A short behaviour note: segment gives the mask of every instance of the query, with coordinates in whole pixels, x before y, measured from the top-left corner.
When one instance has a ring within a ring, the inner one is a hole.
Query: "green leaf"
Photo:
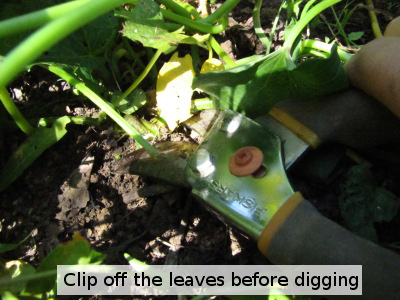
[[[32,231],[29,235],[19,242],[18,243],[14,243],[4,244],[0,243],[0,254],[5,252],[10,251],[15,249],[21,245],[28,240],[29,236],[30,237],[32,233]]]
[[[3,169],[0,175],[0,191],[2,191],[22,174],[24,170],[30,166],[44,151],[62,138],[67,133],[66,126],[70,121],[70,117],[65,116],[56,120],[51,128],[40,128],[28,137],[23,144],[19,146],[9,159]]]
[[[56,271],[58,265],[96,265],[101,263],[104,259],[105,255],[91,249],[90,243],[77,232],[73,237],[72,241],[60,244],[47,255],[36,270],[36,274],[38,274],[50,271]],[[41,293],[49,291],[53,288],[56,278],[56,274],[45,278],[30,280],[26,287],[26,291],[30,293]]]
[[[342,191],[339,200],[339,204],[340,210],[348,228],[353,232],[376,243],[378,239],[373,223],[385,221],[391,221],[398,211],[400,206],[400,200],[395,195],[383,188],[378,186],[372,173],[365,165],[358,165],[351,168],[347,174],[348,180],[342,187]]]
[[[121,112],[125,114],[131,114],[138,110],[140,108],[145,105],[146,101],[146,94],[143,90],[139,89],[135,89],[131,94],[129,94],[127,98],[121,100],[117,106],[115,106],[116,109]],[[120,98],[118,97],[122,94],[119,92],[117,92],[113,94],[113,98],[115,99]]]
[[[168,32],[158,5],[155,1],[149,0],[145,0],[139,2],[132,11],[123,11],[119,14],[127,19],[124,25],[123,32],[122,30],[123,35],[134,41],[139,41],[146,47],[150,47],[155,48],[164,52],[168,52],[171,46],[177,46],[181,40],[185,38],[186,36],[182,34],[182,29],[172,33]]]
[[[8,244],[0,243],[0,253],[2,253],[16,249],[20,244],[18,243],[10,243]]]
[[[191,36],[186,36],[185,38],[180,41],[180,43],[184,44],[188,44],[197,45],[202,47],[206,49],[208,49],[205,43],[206,42],[209,40],[210,36],[210,34],[205,34],[203,35],[199,34],[195,34]]]
[[[353,32],[348,35],[349,40],[354,41],[355,41],[361,38],[364,34],[364,32]]]
[[[114,40],[116,36],[118,23],[118,18],[114,16],[113,12],[109,12],[92,21],[55,45],[47,52],[38,59],[38,63],[54,63],[66,65],[73,67],[78,67],[83,69],[80,74],[90,76],[94,70],[98,69],[103,72],[107,72],[104,66],[106,59],[103,54]]]
[[[373,218],[375,222],[379,222],[386,221],[386,222],[391,221],[396,214],[399,209],[400,203],[399,199],[395,195],[384,188],[378,187],[375,191],[374,200],[371,206],[373,207],[372,214]]]
[[[3,291],[0,291],[0,295],[1,299],[6,300],[19,300],[19,298],[18,298],[11,293],[7,291],[1,292]]]
[[[100,69],[103,73],[107,71],[104,65],[106,60],[103,54],[115,39],[118,29],[118,19],[112,11],[97,18],[61,41],[55,45],[40,57],[36,62],[39,63],[56,63],[76,67],[85,68],[87,73],[91,74],[96,69]],[[40,0],[36,1],[24,0],[16,0],[11,2],[0,4],[0,19],[6,19],[47,7],[55,5],[60,3],[60,1],[48,0]],[[0,40],[0,54],[4,55],[31,33],[22,33]]]
[[[215,108],[235,110],[250,117],[254,117],[266,114],[273,105],[279,101],[293,98],[306,100],[342,89],[347,86],[347,79],[337,52],[337,47],[333,46],[329,59],[315,58],[309,59],[296,66],[289,55],[288,49],[282,48],[257,61],[226,70],[201,74],[196,77],[193,82],[193,87],[198,88],[209,94],[214,102]]]
[[[145,47],[149,47],[157,49],[165,53],[169,53],[172,49],[170,48],[178,46],[181,43],[202,45],[209,37],[209,35],[198,35],[188,36],[183,33],[183,27],[178,30],[173,32],[169,32],[161,14],[160,8],[156,2],[152,0],[143,0],[138,3],[132,11],[119,11],[118,15],[127,19],[122,30],[123,35],[134,41],[140,41]]]
[[[131,266],[133,266],[137,268],[143,268],[145,270],[148,265],[146,263],[136,259],[129,254],[128,253],[124,253],[124,256],[125,258]]]
[[[0,294],[6,292],[10,292],[14,294],[18,294],[23,291],[26,285],[27,280],[19,280],[23,278],[23,277],[27,277],[35,273],[34,267],[27,263],[22,261],[14,260],[16,261],[7,261],[4,265],[0,264],[0,279],[2,283],[7,282],[0,286]]]

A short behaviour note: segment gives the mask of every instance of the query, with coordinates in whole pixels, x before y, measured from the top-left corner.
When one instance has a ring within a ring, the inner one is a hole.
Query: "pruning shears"
[[[237,112],[230,110],[206,110],[185,123],[201,137],[200,144],[184,142],[167,142],[155,144],[160,153],[157,158],[152,158],[141,148],[119,164],[118,171],[129,169],[130,173],[154,177],[173,184],[191,188],[192,192],[201,203],[247,235],[257,241],[259,250],[272,262],[276,264],[339,265],[363,265],[363,295],[365,299],[400,299],[400,256],[373,243],[356,236],[320,214],[300,193],[294,192],[285,172],[301,154],[311,147],[317,147],[323,140],[330,139],[356,146],[383,142],[382,138],[392,141],[398,139],[398,120],[376,102],[359,91],[350,90],[313,103],[300,103],[293,101],[276,105],[271,110],[269,116],[254,121]]]

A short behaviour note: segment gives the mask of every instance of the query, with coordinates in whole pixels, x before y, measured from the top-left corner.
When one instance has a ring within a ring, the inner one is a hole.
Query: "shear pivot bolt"
[[[243,177],[255,174],[262,167],[263,159],[263,153],[259,148],[251,146],[247,146],[239,149],[231,156],[229,163],[229,169],[232,174],[238,177]]]

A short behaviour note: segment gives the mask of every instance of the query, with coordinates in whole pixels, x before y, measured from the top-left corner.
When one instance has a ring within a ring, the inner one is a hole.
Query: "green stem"
[[[188,27],[190,28],[204,33],[217,34],[221,32],[225,29],[227,24],[212,25],[204,23],[199,21],[195,21],[185,17],[179,15],[162,8],[161,7],[161,12],[164,18],[165,18]]]
[[[46,69],[60,77],[68,82],[72,85],[84,95],[88,98],[97,106],[102,110],[122,128],[129,135],[147,151],[150,155],[155,156],[159,153],[154,147],[149,144],[149,142],[142,137],[135,128],[130,125],[121,115],[117,113],[111,105],[105,101],[95,93],[82,82],[78,79],[72,75],[60,68],[56,66],[50,65],[46,65],[42,64],[41,66]]]
[[[325,59],[329,57],[329,54],[325,52],[314,49],[309,49],[309,55],[315,57],[323,58]]]
[[[204,19],[203,20],[204,23],[212,24],[216,23],[219,19],[227,14],[233,10],[236,5],[241,1],[239,0],[227,0],[214,12],[211,15]]]
[[[96,126],[100,125],[98,119],[89,117],[74,116],[70,116],[71,123],[78,125]],[[41,118],[38,120],[36,120],[38,124],[38,126],[45,127],[49,127],[59,118],[57,117],[44,117],[46,118]]]
[[[362,4],[358,4],[352,8],[349,12],[345,13],[343,18],[341,22],[341,27],[344,28],[346,27],[349,21],[353,14],[356,10],[361,8],[362,6]],[[352,0],[351,4],[353,2]]]
[[[26,134],[29,135],[34,132],[35,129],[32,127],[21,113],[11,98],[6,88],[4,87],[0,87],[0,99],[6,109],[20,129]]]
[[[91,0],[81,0],[79,1],[73,1],[40,10],[27,14],[9,19],[0,22],[0,38],[22,32],[27,31],[38,28],[53,20],[86,3]]]
[[[344,30],[344,28],[343,28],[339,18],[338,17],[335,10],[332,7],[331,9],[334,16],[338,32],[344,38],[346,42],[346,45],[350,47],[352,43],[352,45],[357,46],[356,44],[349,39]]]
[[[166,7],[173,10],[174,11],[178,14],[182,16],[190,19],[191,17],[191,13],[177,3],[171,0],[157,0],[158,3],[162,4]]]
[[[196,45],[190,45],[191,54],[192,58],[192,63],[193,69],[196,75],[197,74],[200,72],[199,67],[199,47]]]
[[[226,53],[212,35],[211,37],[210,35],[209,43],[210,45],[213,49],[221,58],[228,66],[230,68],[236,67],[237,66],[234,60]]]
[[[374,6],[372,0],[365,0],[365,2],[368,8],[368,12],[370,17],[371,22],[371,26],[375,37],[376,38],[382,37],[382,34],[377,17],[374,10]]]
[[[253,19],[254,27],[256,34],[261,42],[269,49],[270,45],[270,42],[261,26],[260,18],[260,14],[262,2],[262,0],[257,0],[255,6],[253,10]]]
[[[324,0],[309,10],[298,22],[293,28],[290,32],[283,46],[288,48],[291,49],[291,48],[294,43],[296,39],[301,33],[306,26],[319,14],[324,10],[336,4],[337,3],[343,1],[341,0]]]
[[[305,5],[303,9],[302,10],[301,14],[300,19],[303,18],[310,8],[315,2],[317,0],[309,0]]]
[[[136,79],[133,83],[120,97],[115,100],[114,104],[117,106],[119,105],[120,101],[126,98],[142,81],[147,75],[155,64],[158,59],[162,53],[162,51],[158,50],[157,51],[153,56],[141,74]]]
[[[154,124],[144,119],[141,120],[141,121],[143,125],[153,136],[154,137],[158,136],[159,135],[159,131],[156,124]]]
[[[196,9],[196,8],[191,5],[190,4],[185,2],[181,2],[178,1],[173,3],[177,3],[180,6],[187,10],[195,20],[201,20],[202,18],[200,14]]]
[[[155,64],[160,55],[159,53],[158,56],[155,56],[156,53],[154,53],[153,48],[147,47],[145,47],[145,51],[147,58],[147,59],[152,66],[149,72],[148,73],[149,78],[151,78],[154,83],[157,79],[158,75],[158,71],[156,67],[155,68]],[[175,49],[173,46],[167,50],[166,49],[166,53],[168,53]]]
[[[307,39],[302,41],[300,47],[300,51],[299,55],[303,55],[310,52],[309,48],[310,49],[312,49],[330,54],[331,53],[332,45],[320,41]],[[338,47],[338,54],[342,62],[344,62],[344,63],[348,61],[352,55],[343,50]]]
[[[213,101],[209,98],[200,98],[202,99],[197,99],[193,100],[192,108],[191,109],[191,113],[194,114],[200,111],[208,109],[212,109],[216,107],[213,105]]]
[[[213,49],[211,45],[210,41],[206,41],[206,43],[208,50],[208,59],[212,59],[213,57]]]
[[[135,2],[136,0],[132,1],[126,0],[92,0],[72,10],[67,14],[59,17],[35,32],[22,42],[8,54],[0,64],[0,87],[6,87],[15,77],[44,52],[50,48],[55,44],[73,32],[91,21],[116,7],[128,2]]]
[[[274,35],[276,31],[279,21],[279,19],[281,12],[283,8],[283,2],[282,4],[279,8],[277,15],[275,18],[273,25],[271,29],[270,35],[266,51],[266,53],[264,54],[268,55],[270,53],[271,47],[274,37]]]
[[[122,39],[124,45],[126,49],[132,57],[137,64],[143,69],[145,68],[145,66],[141,60],[138,54],[134,51],[129,43],[128,39],[124,37]]]

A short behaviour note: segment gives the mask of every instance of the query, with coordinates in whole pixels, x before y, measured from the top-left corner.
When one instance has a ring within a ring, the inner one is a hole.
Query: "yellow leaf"
[[[191,101],[193,90],[191,87],[195,73],[193,69],[191,56],[187,55],[179,59],[177,51],[171,58],[169,62],[165,63],[162,67],[158,75],[156,89],[157,106],[160,111],[160,115],[166,122],[170,130],[172,131],[177,127],[178,123],[184,121],[190,117]]]
[[[206,73],[211,71],[215,71],[224,70],[224,67],[221,61],[215,58],[212,58],[205,61],[202,66],[201,69],[200,73]]]

